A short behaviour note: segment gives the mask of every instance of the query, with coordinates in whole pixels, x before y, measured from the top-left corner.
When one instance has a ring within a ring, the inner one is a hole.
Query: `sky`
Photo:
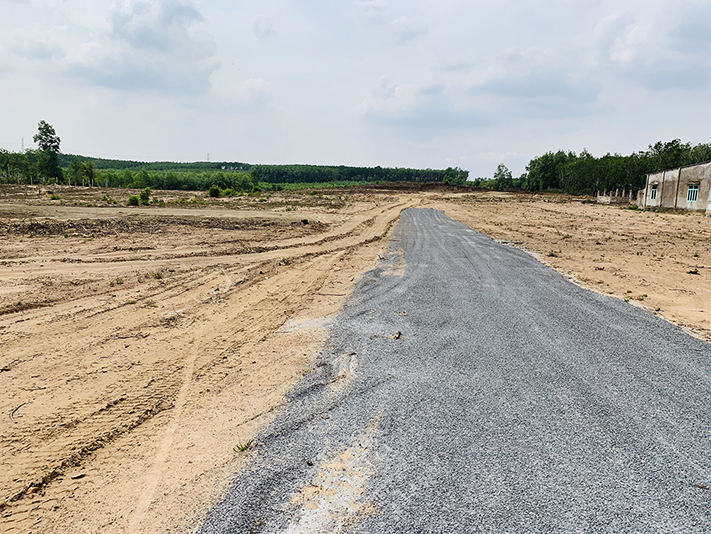
[[[51,123],[62,140],[62,152],[99,157],[152,161],[216,161],[437,168],[457,166],[471,171],[470,178],[491,176],[499,163],[505,163],[517,177],[530,159],[549,151],[586,149],[596,155],[641,151],[657,141],[711,142],[711,0],[291,0],[230,1],[212,0],[0,0],[0,147],[15,151],[30,147],[40,119]]]

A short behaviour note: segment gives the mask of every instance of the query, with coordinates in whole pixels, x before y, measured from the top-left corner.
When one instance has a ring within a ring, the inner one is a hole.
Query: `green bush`
[[[139,196],[133,195],[129,197],[127,202],[127,206],[139,206],[140,202]]]
[[[208,193],[210,197],[215,198],[219,197],[221,193],[220,188],[218,185],[214,184],[209,188]]]
[[[150,201],[150,197],[151,189],[150,187],[147,187],[141,191],[140,196],[140,203],[145,205],[149,205]]]

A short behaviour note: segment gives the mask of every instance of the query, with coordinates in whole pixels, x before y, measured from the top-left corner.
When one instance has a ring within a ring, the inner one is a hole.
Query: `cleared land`
[[[376,263],[389,231],[404,207],[436,207],[478,231],[522,247],[591,289],[626,299],[689,329],[698,336],[711,341],[709,265],[711,261],[711,217],[634,211],[562,197],[472,192],[438,187],[405,187],[328,190],[320,194],[276,193],[270,196],[207,200],[189,193],[155,192],[163,207],[124,208],[128,191],[53,187],[60,200],[51,201],[46,188],[6,187],[0,195],[0,371],[1,526],[8,532],[164,531],[182,528],[217,500],[230,476],[246,458],[238,451],[283,402],[284,394],[309,369],[323,339],[322,323],[340,308],[358,276]],[[119,205],[99,199],[113,194]]]

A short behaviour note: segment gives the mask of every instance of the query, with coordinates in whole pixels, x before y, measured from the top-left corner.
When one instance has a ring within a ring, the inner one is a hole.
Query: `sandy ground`
[[[0,532],[189,532],[221,494],[232,475],[259,444],[246,445],[284,401],[284,394],[311,366],[324,341],[324,324],[339,310],[360,274],[374,266],[403,207],[437,207],[477,230],[525,249],[586,287],[630,301],[683,326],[696,335],[711,340],[709,265],[711,258],[711,218],[698,215],[634,211],[562,197],[460,192],[453,190],[334,190],[315,195],[287,193],[206,201],[189,193],[155,192],[163,207],[122,208],[129,193],[86,188],[53,188],[62,200],[50,201],[47,188],[10,187],[0,191],[0,389]],[[100,200],[111,194],[120,204]]]

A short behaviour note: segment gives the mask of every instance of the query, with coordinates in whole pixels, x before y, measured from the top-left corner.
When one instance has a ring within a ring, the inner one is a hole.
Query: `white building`
[[[711,216],[711,162],[700,164],[692,165],[647,175],[646,188],[638,191],[637,203],[640,208],[647,208],[656,207],[697,211],[701,211]]]

